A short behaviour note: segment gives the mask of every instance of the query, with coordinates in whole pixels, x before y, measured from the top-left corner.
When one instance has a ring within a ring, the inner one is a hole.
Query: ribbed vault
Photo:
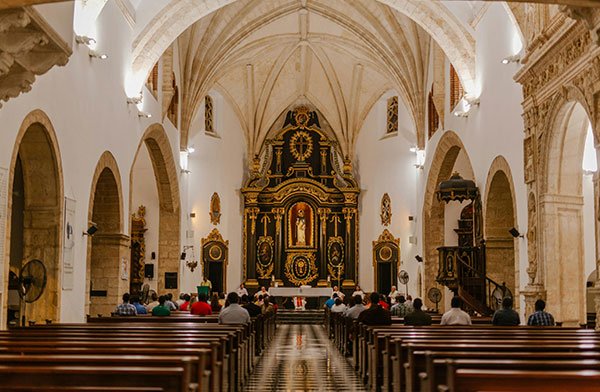
[[[424,91],[427,59],[431,37],[410,18],[379,2],[364,0],[314,0],[310,1],[286,0],[239,0],[196,22],[178,38],[183,83],[182,122],[182,147],[186,144],[190,126],[197,109],[210,89],[217,88],[235,108],[245,130],[250,156],[258,151],[274,120],[292,103],[301,98],[307,98],[324,114],[334,130],[344,154],[352,154],[358,133],[366,116],[374,103],[384,92],[391,89],[398,91],[414,121],[420,143],[424,142]]]

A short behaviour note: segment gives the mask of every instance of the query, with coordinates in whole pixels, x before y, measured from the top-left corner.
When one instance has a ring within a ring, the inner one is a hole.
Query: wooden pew
[[[437,389],[441,392],[459,391],[464,392],[492,391],[497,392],[537,392],[558,391],[596,392],[600,383],[600,371],[595,370],[565,371],[557,371],[549,372],[542,370],[492,370],[470,369],[456,369],[452,376],[454,385],[450,386],[443,386]]]

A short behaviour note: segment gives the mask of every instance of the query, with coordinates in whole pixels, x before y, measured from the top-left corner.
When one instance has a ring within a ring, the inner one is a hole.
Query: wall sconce
[[[505,65],[512,63],[520,63],[521,59],[521,56],[518,54],[510,56],[509,56],[503,59],[502,59],[501,63]]]
[[[143,118],[150,118],[153,116],[149,113],[143,112],[139,112],[138,115],[138,117]]]
[[[75,39],[78,44],[83,44],[87,46],[89,46],[97,43],[96,39],[86,36],[77,35],[76,34]]]
[[[127,99],[127,103],[136,105],[141,104],[143,100],[143,96],[141,92],[138,96],[132,97],[128,97]]]
[[[103,53],[101,53],[95,50],[90,50],[89,53],[89,57],[91,58],[95,58],[99,59],[104,60],[108,58],[108,55]]]
[[[418,169],[423,169],[425,161],[425,150],[422,150],[417,147],[411,147],[410,150],[411,152],[415,153],[416,157],[416,162],[414,166]]]

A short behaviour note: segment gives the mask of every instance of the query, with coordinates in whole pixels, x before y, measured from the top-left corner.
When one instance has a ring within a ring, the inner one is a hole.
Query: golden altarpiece
[[[244,274],[246,285],[251,288],[261,285],[269,286],[276,282],[286,286],[339,284],[345,288],[353,288],[357,279],[358,263],[358,224],[357,204],[360,191],[352,174],[350,161],[342,161],[338,145],[317,112],[306,107],[299,107],[287,112],[281,128],[273,138],[265,141],[262,151],[262,157],[255,157],[251,176],[242,190],[244,198]]]

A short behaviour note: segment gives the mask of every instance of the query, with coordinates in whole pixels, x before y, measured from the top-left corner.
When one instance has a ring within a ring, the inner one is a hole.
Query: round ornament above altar
[[[308,284],[318,277],[318,273],[315,261],[315,253],[294,253],[288,255],[285,265],[285,274],[291,283],[299,286]]]

